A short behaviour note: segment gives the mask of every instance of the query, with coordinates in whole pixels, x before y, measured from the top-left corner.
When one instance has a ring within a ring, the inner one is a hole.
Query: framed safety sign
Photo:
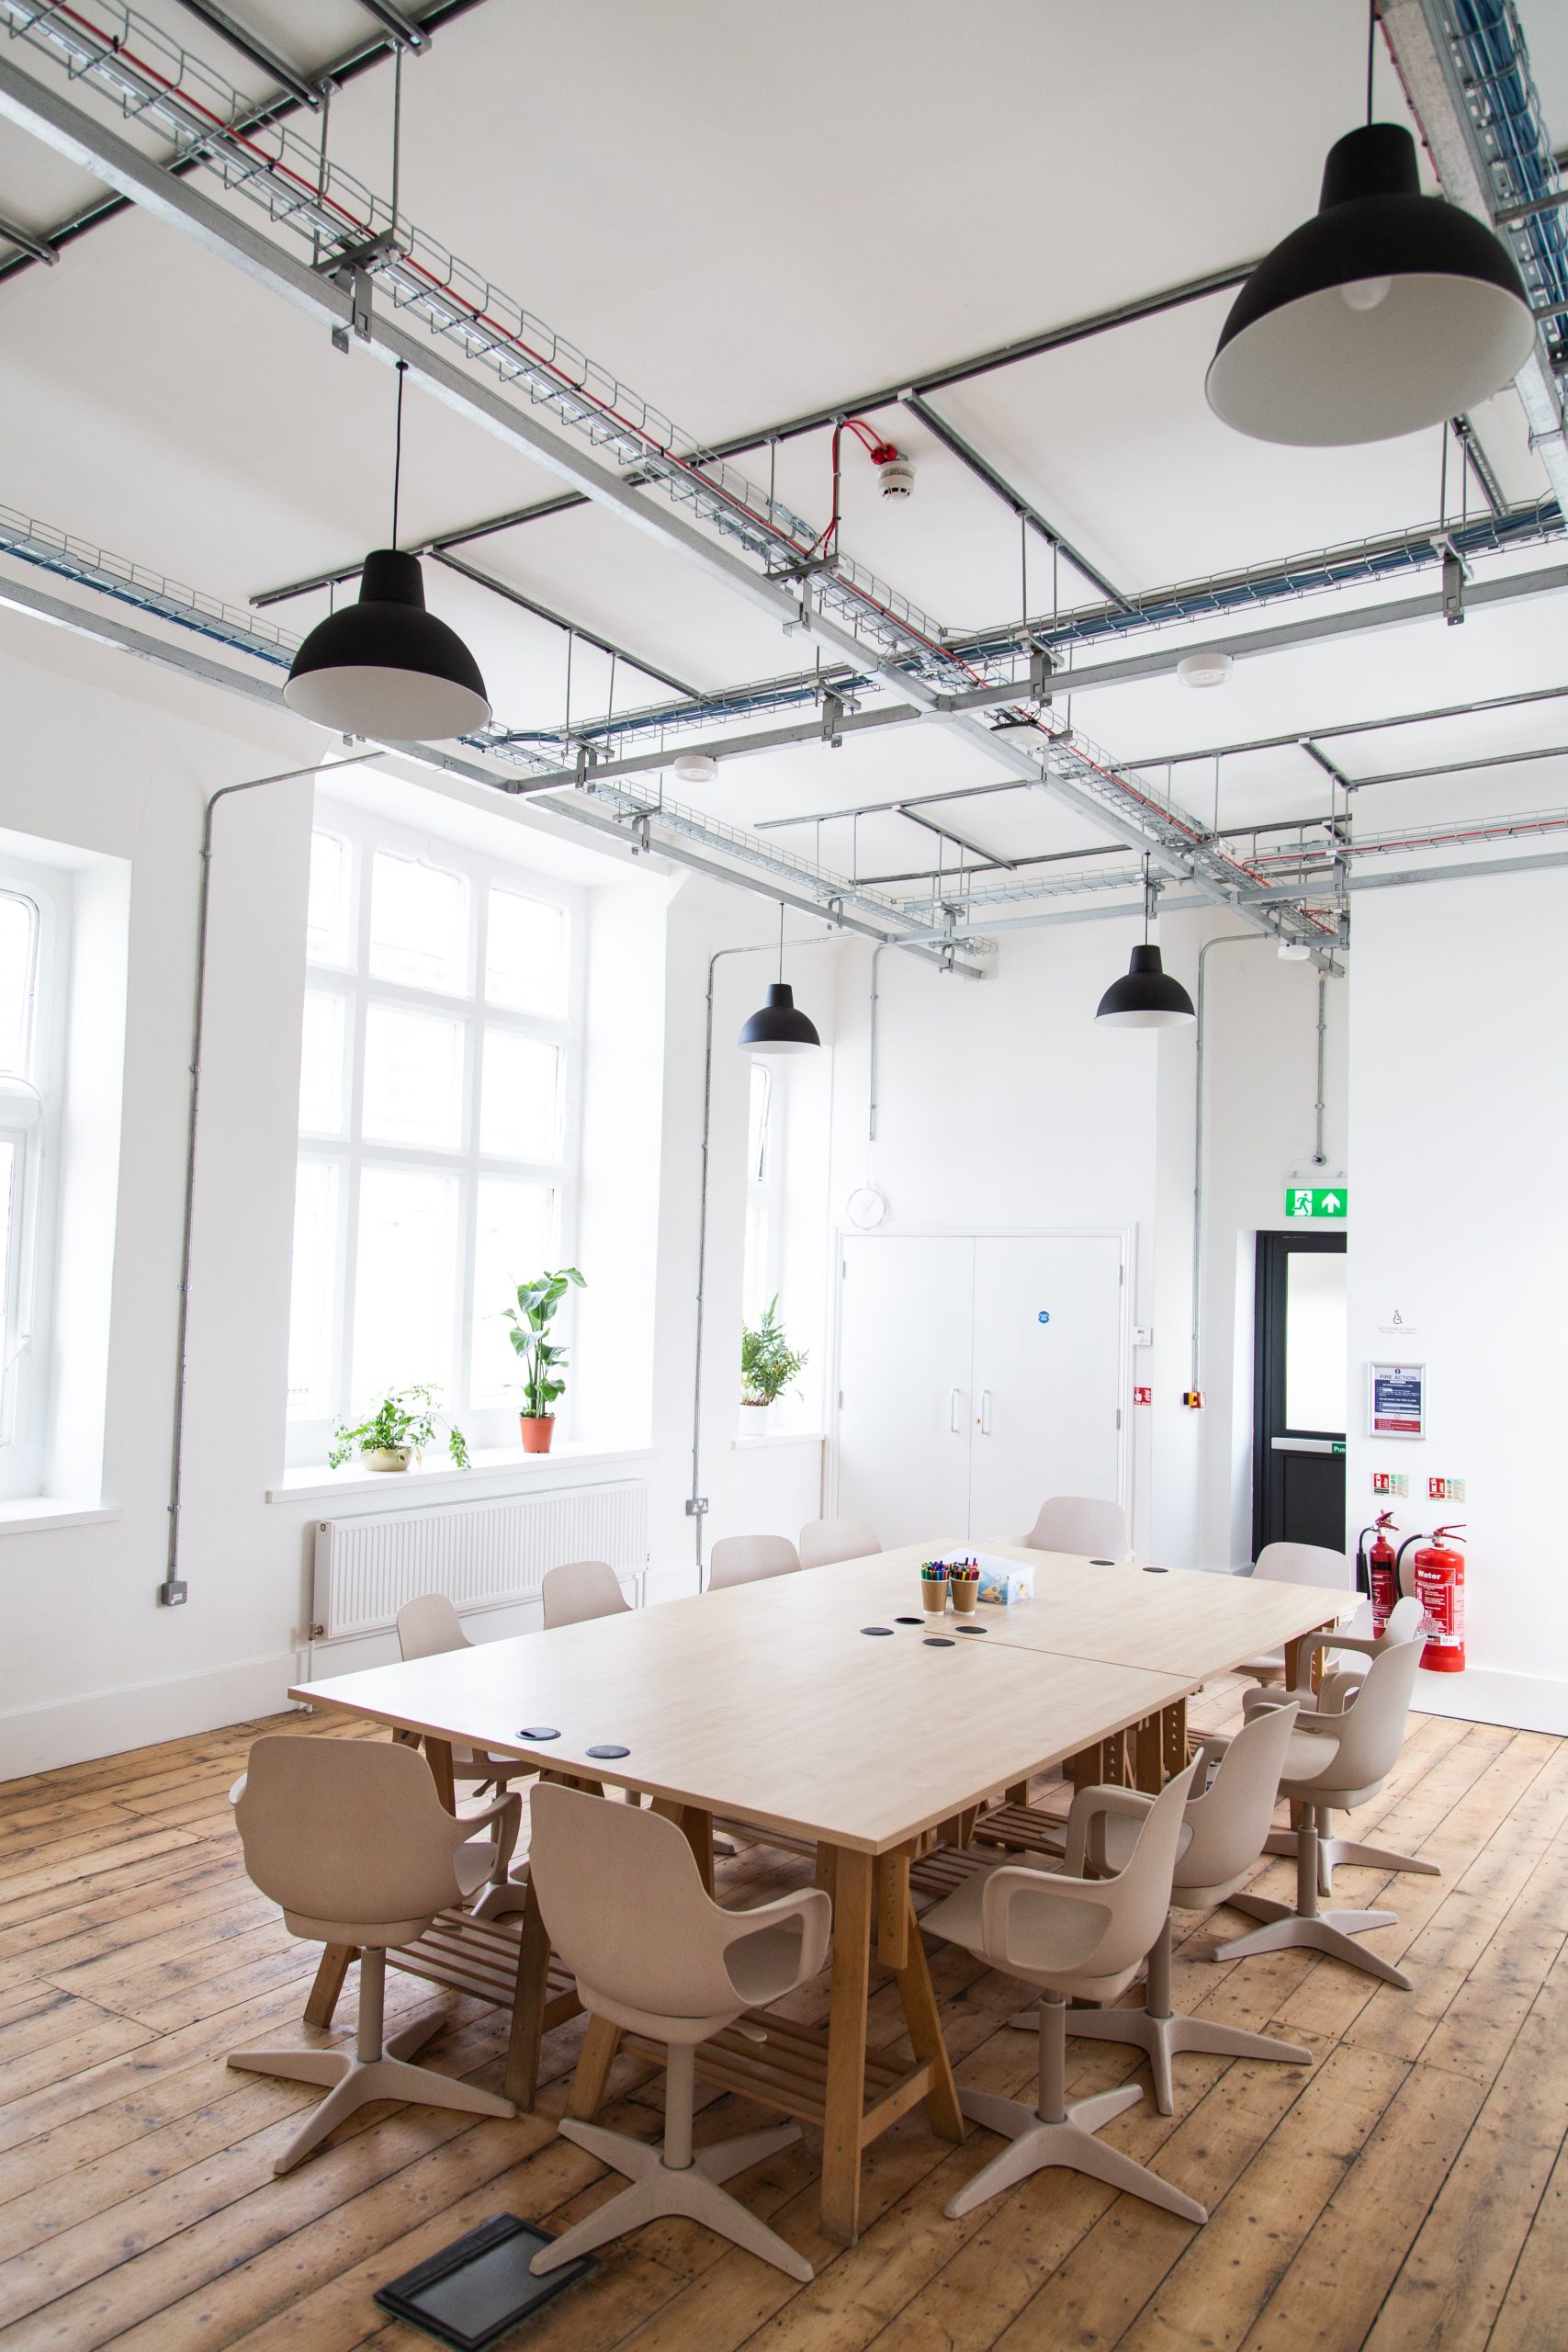
[[[1368,1435],[1376,1438],[1425,1438],[1427,1404],[1427,1377],[1425,1365],[1373,1362],[1369,1364]]]

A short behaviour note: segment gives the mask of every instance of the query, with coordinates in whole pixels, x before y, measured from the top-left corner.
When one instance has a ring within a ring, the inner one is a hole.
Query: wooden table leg
[[[652,1800],[652,1810],[663,1817],[672,1820],[682,1830],[696,1860],[705,1890],[711,1897],[715,1893],[712,1814],[702,1809],[662,1799]]]
[[[1165,1778],[1173,1777],[1185,1769],[1189,1756],[1188,1702],[1185,1696],[1162,1710],[1158,1720],[1161,1760]]]
[[[1142,1721],[1136,1727],[1134,1737],[1135,1784],[1139,1791],[1148,1793],[1157,1793],[1164,1784],[1166,1775],[1163,1733],[1163,1715],[1157,1715]]]
[[[870,1855],[841,1848],[835,1853],[835,1901],[821,2188],[821,2226],[825,2234],[840,2243],[852,2245],[858,2237],[861,2176],[861,2125],[863,2109],[874,1869]]]
[[[328,1944],[324,1949],[304,2011],[304,2020],[309,2026],[330,2027],[349,1966],[359,1957],[357,1947]]]
[[[912,1856],[912,1845],[878,1857],[875,1869],[876,1955],[879,1964],[897,1972],[908,1963],[912,1903],[909,1886],[909,1866]]]
[[[621,2030],[604,2018],[591,2015],[567,2102],[566,2114],[585,2122],[592,2120],[603,2102],[609,2075],[620,2044]]]
[[[908,1886],[908,1860],[900,1872],[905,1913],[904,1962],[894,1969],[908,2033],[917,2061],[931,2067],[935,2078],[924,2102],[932,2131],[942,2138],[960,2143],[964,2140],[964,2125],[940,2020],[939,2008]],[[879,1957],[886,1958],[879,1937]]]
[[[547,1975],[550,1944],[535,1889],[530,1879],[523,1911],[518,1965],[504,2086],[505,2095],[522,2110],[533,2109],[536,2097],[545,2008],[547,1997]]]
[[[450,1742],[427,1738],[424,1744],[426,1758],[440,1799],[446,1811],[453,1813],[457,1811],[453,1767],[452,1747]]]

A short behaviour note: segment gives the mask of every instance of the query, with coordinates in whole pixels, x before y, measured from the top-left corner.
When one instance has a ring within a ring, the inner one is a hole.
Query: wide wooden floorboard
[[[942,2207],[996,2149],[983,2132],[955,2150],[909,2115],[867,2153],[862,2241],[846,2252],[819,2234],[815,2133],[747,2176],[744,2198],[818,2267],[806,2288],[684,2222],[660,2222],[608,2252],[596,2278],[547,2310],[516,2342],[547,2352],[1568,2352],[1568,1743],[1455,1720],[1415,1717],[1400,1765],[1353,1833],[1438,1860],[1440,1878],[1343,1871],[1336,1899],[1394,1910],[1398,1923],[1366,1940],[1416,1978],[1409,1995],[1300,1951],[1215,1963],[1208,1948],[1241,1929],[1235,1913],[1179,1917],[1174,1977],[1180,2007],[1307,2045],[1309,2067],[1181,2058],[1175,2116],[1133,2109],[1107,2137],[1210,2205],[1202,2231],[1078,2177],[1043,2174],[954,2223]],[[0,2344],[6,2352],[412,2352],[426,2340],[376,2312],[374,2288],[493,2213],[514,2210],[562,2230],[614,2193],[615,2180],[555,2132],[581,2024],[548,2037],[540,2113],[501,2123],[405,2107],[367,2109],[298,2172],[278,2181],[270,2165],[316,2093],[224,2068],[224,2052],[263,2039],[346,2042],[355,2025],[353,1976],[330,2035],[299,2021],[315,1960],[243,1877],[226,1797],[257,1731],[363,1738],[371,1729],[288,1715],[0,1786]],[[951,1947],[931,1947],[931,1972],[960,2084],[1018,2097],[1032,2092],[1033,2042],[1006,2022],[1023,2004],[1018,1988]],[[435,2067],[500,2088],[505,2018],[475,2002],[455,2001],[427,2054]],[[613,2070],[606,2120],[651,2140],[660,2130],[662,2074],[625,2055]],[[721,1869],[721,1897],[739,1905],[809,1881],[804,1864],[752,1848]],[[1073,2097],[1147,2077],[1132,2050],[1079,2041],[1069,2049]],[[870,2045],[907,2051],[895,1986],[874,1977]],[[759,2111],[716,2092],[703,2094],[698,2141],[754,2125]],[[1192,1708],[1200,1728],[1235,1720],[1237,1686],[1215,1683]],[[388,2007],[395,2018],[441,2003],[435,1989],[394,1975]],[[804,2023],[826,2021],[825,1978],[785,2005]],[[1258,1889],[1289,1895],[1293,1866],[1272,1860],[1256,1873]]]

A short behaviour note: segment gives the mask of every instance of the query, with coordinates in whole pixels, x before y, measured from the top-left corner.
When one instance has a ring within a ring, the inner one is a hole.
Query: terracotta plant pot
[[[400,1473],[408,1471],[412,1450],[409,1445],[363,1450],[360,1457],[361,1464],[367,1470],[384,1473]]]
[[[523,1450],[528,1453],[545,1453],[550,1451],[554,1427],[554,1416],[531,1416],[525,1414],[519,1416]]]

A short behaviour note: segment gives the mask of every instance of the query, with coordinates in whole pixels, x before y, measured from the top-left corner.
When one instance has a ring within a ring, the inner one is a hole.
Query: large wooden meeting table
[[[909,1865],[931,1838],[1056,1763],[1125,1778],[1119,1742],[1138,1726],[1161,1726],[1156,1743],[1140,1738],[1138,1778],[1146,1786],[1185,1749],[1185,1699],[1210,1676],[1339,1620],[1355,1597],[1322,1589],[1101,1566],[1054,1553],[1010,1554],[1034,1570],[1034,1598],[976,1613],[986,1634],[961,1634],[962,1618],[921,1618],[917,1547],[294,1688],[296,1701],[345,1710],[423,1740],[439,1789],[451,1803],[453,1745],[520,1757],[549,1774],[634,1791],[681,1825],[711,1885],[714,1814],[812,1843],[835,1910],[827,2032],[765,2017],[705,2043],[697,2060],[705,2077],[821,2126],[823,2229],[846,2244],[857,2235],[862,2148],[920,2101],[936,2132],[959,2141],[964,2133],[910,1892]],[[525,2108],[535,2103],[542,2032],[578,2009],[571,1984],[551,1967],[547,1936],[531,1886],[513,1940],[508,2093]],[[915,2063],[908,2067],[866,2048],[873,1943],[897,1981]],[[591,2114],[602,2096],[617,2038],[593,2019],[571,2091],[572,2112]],[[327,1951],[310,2017],[324,2021],[353,1953]]]

